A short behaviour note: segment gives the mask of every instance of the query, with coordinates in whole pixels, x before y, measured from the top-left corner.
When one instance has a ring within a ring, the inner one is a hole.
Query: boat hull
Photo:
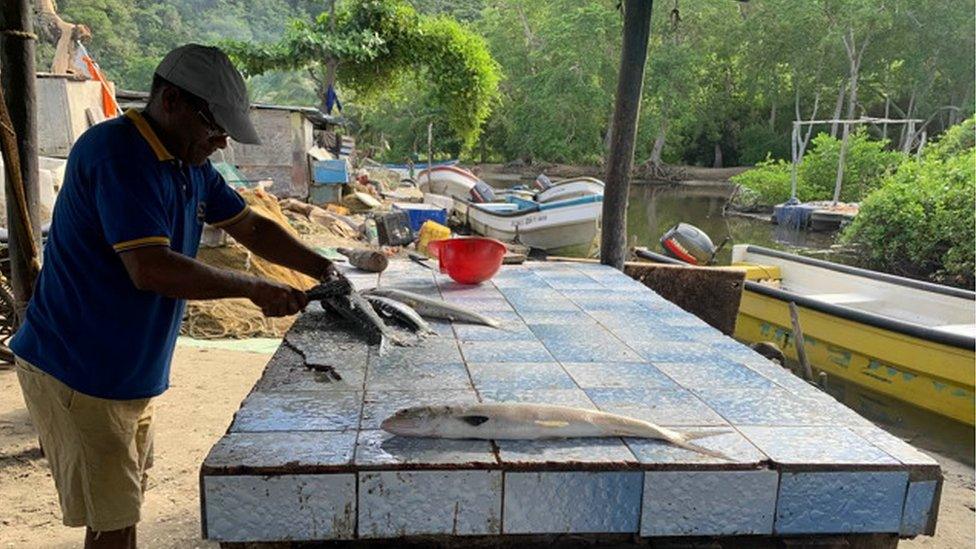
[[[599,230],[599,222],[602,211],[602,202],[597,201],[582,204],[530,212],[520,215],[500,215],[489,212],[472,205],[467,210],[467,221],[472,230],[478,234],[508,242],[517,242],[530,247],[541,249],[553,254],[571,254],[578,255],[587,253]]]
[[[974,351],[942,344],[853,321],[800,306],[799,317],[804,336],[806,356],[813,368],[876,392],[970,425],[974,425]],[[787,301],[766,295],[747,287],[743,292],[735,333],[736,338],[751,343],[765,341],[775,342],[791,360],[798,360]]]

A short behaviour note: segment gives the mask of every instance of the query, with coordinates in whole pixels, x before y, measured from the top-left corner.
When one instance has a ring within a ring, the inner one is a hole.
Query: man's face
[[[170,88],[174,93],[164,94],[164,102],[171,121],[169,128],[172,133],[173,143],[168,144],[174,149],[170,152],[186,163],[196,166],[203,164],[213,152],[226,147],[228,136],[223,128],[216,123],[206,103],[181,91]]]

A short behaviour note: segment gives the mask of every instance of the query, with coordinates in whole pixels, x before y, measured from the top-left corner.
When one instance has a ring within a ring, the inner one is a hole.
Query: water
[[[723,216],[723,210],[733,190],[732,186],[724,184],[690,185],[672,186],[636,184],[631,186],[627,219],[628,245],[645,246],[653,251],[663,251],[659,243],[660,236],[679,222],[690,223],[707,233],[715,245],[719,245],[725,238],[732,238],[717,254],[716,263],[726,264],[730,263],[732,244],[752,244],[805,255],[813,255],[828,260],[846,262],[844,255],[830,248],[836,243],[837,233],[811,232],[775,225],[763,220],[734,216]]]

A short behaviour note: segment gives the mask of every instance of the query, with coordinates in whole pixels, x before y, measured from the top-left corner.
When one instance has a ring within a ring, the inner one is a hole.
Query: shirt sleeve
[[[167,204],[171,203],[167,194],[174,191],[163,184],[165,179],[155,174],[153,169],[137,165],[118,158],[109,158],[95,165],[90,175],[93,183],[96,209],[107,242],[117,252],[148,246],[168,246],[172,237],[171,216]]]
[[[207,205],[205,219],[207,223],[215,227],[222,227],[230,225],[242,219],[250,209],[239,193],[228,185],[221,174],[215,170],[212,164],[209,160],[204,167],[204,172],[207,188]]]

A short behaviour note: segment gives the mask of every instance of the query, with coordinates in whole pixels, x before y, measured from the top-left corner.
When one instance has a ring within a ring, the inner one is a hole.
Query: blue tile
[[[597,409],[582,389],[548,390],[532,389],[504,389],[502,390],[487,390],[478,392],[483,402],[508,402],[539,403],[574,407],[588,409]]]
[[[496,312],[508,312],[513,311],[512,307],[504,297],[479,298],[473,297],[449,295],[445,300],[450,303],[464,308],[473,311],[490,316]]]
[[[712,357],[716,356],[708,348],[702,345],[686,341],[660,341],[634,342],[627,340],[628,345],[640,354],[644,359],[654,363],[661,362],[694,362],[699,359]],[[685,337],[669,335],[666,337]]]
[[[448,466],[493,466],[498,464],[489,440],[462,440],[419,437],[405,437],[393,435],[380,430],[361,430],[355,448],[355,465],[362,466],[413,465],[418,464],[431,467]]]
[[[358,428],[362,403],[362,392],[277,391],[262,393],[253,393],[244,400],[230,428],[230,432],[287,431],[342,431]]]
[[[367,391],[374,390],[428,390],[451,389],[465,389],[471,387],[467,371],[463,363],[406,363],[383,366],[370,367],[367,374],[366,387]]]
[[[556,359],[562,361],[589,362],[617,362],[640,361],[640,356],[626,346],[604,329],[597,327],[588,327],[547,324],[529,324],[532,330]]]
[[[505,512],[503,530],[505,534],[553,533],[629,533],[638,531],[644,475],[640,472],[546,472],[542,473],[505,473],[504,506]]]
[[[693,390],[697,388],[709,387],[716,388],[771,388],[775,386],[772,381],[745,367],[731,362],[712,364],[699,362],[695,363],[665,363],[657,362],[654,366],[686,388]]]
[[[522,312],[520,314],[525,323],[531,325],[543,324],[580,325],[584,325],[597,326],[597,321],[583,311],[555,311],[553,312]]]
[[[899,532],[900,536],[914,536],[924,534],[933,534],[929,526],[938,509],[938,502],[936,495],[939,481],[931,480],[930,481],[910,482],[908,486]]]
[[[620,438],[609,437],[607,438],[586,438],[531,440],[502,440],[496,441],[501,462],[506,465],[547,464],[559,464],[563,465],[599,463],[602,467],[637,463],[636,458]]]
[[[712,410],[692,393],[685,390],[672,390],[653,388],[635,388],[619,389],[591,388],[584,390],[590,398],[601,410],[661,425],[727,425],[724,419]]]
[[[454,330],[459,341],[537,341],[535,334],[520,319],[516,321],[503,321],[499,327],[495,327],[465,324],[454,324]]]
[[[599,387],[610,388],[653,387],[665,389],[681,389],[675,382],[651,364],[643,362],[605,362],[579,363],[563,362],[563,367],[581,388],[595,388]]]
[[[262,468],[339,466],[351,463],[355,449],[356,431],[337,432],[317,433],[312,436],[302,432],[248,432],[242,433],[232,432],[224,435],[210,451],[203,464],[204,469],[216,469],[237,467]]]
[[[645,475],[641,529],[640,536],[720,536],[771,535],[776,507],[776,494],[779,476],[776,471],[758,470],[754,471],[647,471]]]
[[[533,275],[527,275],[525,276],[499,277],[497,275],[493,280],[495,285],[499,290],[512,289],[550,289],[550,286],[542,279]]]
[[[502,296],[499,290],[493,285],[489,283],[478,285],[474,285],[460,284],[452,280],[449,280],[438,285],[440,291],[443,297],[447,300],[457,297],[488,298],[501,298]]]
[[[380,471],[359,473],[359,502],[358,533],[361,538],[393,538],[422,535],[486,535],[499,534],[501,529],[501,503],[502,473],[498,471]]]
[[[474,389],[470,387],[462,389],[448,389],[441,387],[432,387],[427,390],[368,390],[365,396],[361,429],[378,429],[382,421],[400,409],[415,406],[461,404],[474,404],[479,402],[477,394]]]
[[[466,341],[461,343],[462,354],[467,362],[553,362],[553,358],[543,345],[537,341]]]
[[[743,426],[738,429],[754,444],[775,462],[786,465],[836,464],[853,465],[899,465],[898,461],[845,427],[777,427]]]
[[[477,391],[542,389],[546,390],[571,389],[576,388],[576,384],[558,363],[519,363],[515,362],[499,363],[481,363],[468,361],[468,369]]]
[[[692,427],[670,426],[668,428],[683,434],[688,433],[698,434],[707,433],[715,433],[711,436],[695,439],[693,443],[713,451],[719,452],[731,459],[731,461],[682,448],[661,440],[628,438],[624,440],[641,463],[646,465],[693,464],[712,464],[725,465],[730,463],[755,465],[764,461],[768,458],[739,433],[732,428],[712,427]]]
[[[795,425],[834,425],[835,421],[829,413],[829,409],[813,406],[781,388],[727,389],[716,389],[709,387],[701,387],[695,391],[708,405],[734,425],[768,425],[772,426]]]
[[[908,472],[822,472],[782,473],[777,506],[775,534],[898,533],[901,523],[902,509],[908,481]]]
[[[401,347],[393,345],[388,345],[386,354],[381,357],[378,353],[378,348],[371,349],[369,360],[369,369],[422,362],[427,363],[449,363],[460,362],[462,358],[457,343],[453,338],[445,337],[441,338],[434,337],[421,340],[416,346],[408,347]]]
[[[872,426],[850,427],[849,429],[893,457],[899,460],[902,464],[912,466],[930,467],[934,468],[939,466],[937,461],[908,443],[878,427]]]

